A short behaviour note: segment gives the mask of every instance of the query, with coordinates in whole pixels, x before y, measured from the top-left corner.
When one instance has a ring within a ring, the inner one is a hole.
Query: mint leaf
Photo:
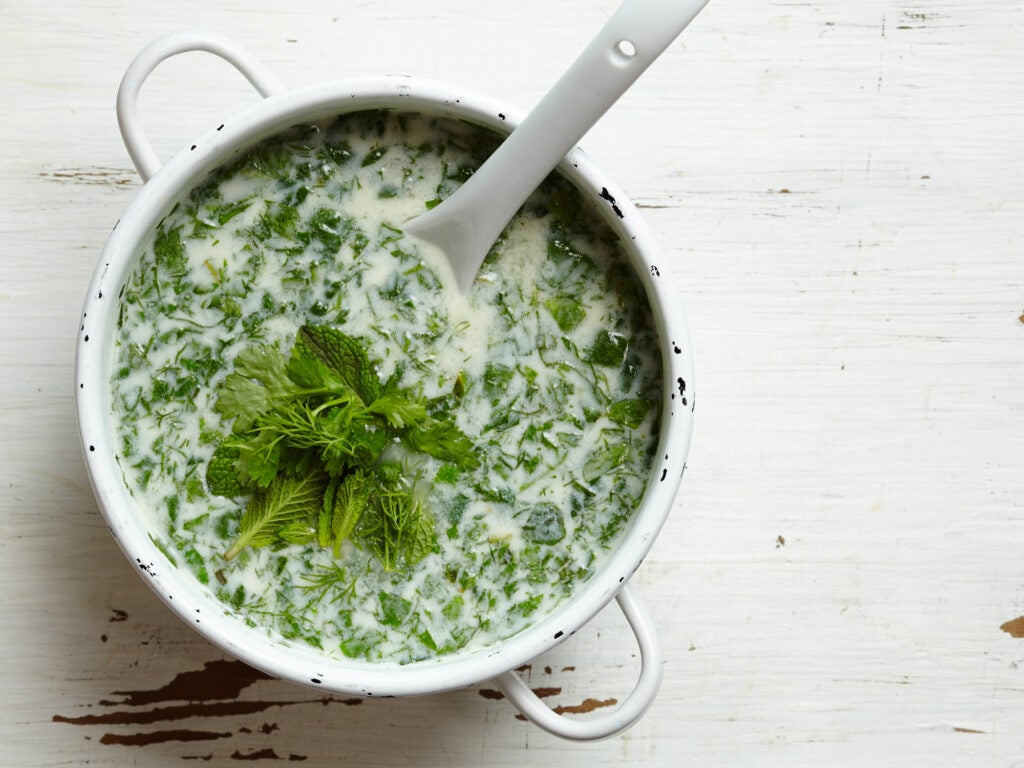
[[[583,468],[583,476],[585,481],[589,483],[603,476],[610,474],[617,468],[627,463],[630,455],[630,451],[627,443],[621,443],[603,449],[593,455]]]
[[[325,394],[332,394],[347,400],[362,402],[359,393],[334,371],[322,360],[318,358],[297,354],[293,351],[287,369],[290,379],[299,386],[311,392]]]
[[[335,477],[331,477],[326,485],[318,518],[317,535],[319,545],[323,548],[328,547],[331,543],[332,532],[331,527],[334,511],[336,493],[340,480]]]
[[[379,395],[381,386],[380,381],[361,344],[341,331],[325,326],[304,325],[298,331],[287,370],[292,380],[304,387],[314,388],[318,387],[333,391],[346,388],[356,393],[365,404],[374,401]]]
[[[355,472],[345,477],[344,481],[338,486],[333,504],[330,534],[333,541],[335,558],[339,556],[342,542],[352,534],[369,502],[373,486],[366,476],[359,472]]]
[[[613,402],[608,410],[608,415],[611,420],[619,424],[635,429],[641,424],[651,407],[650,401],[642,399],[624,399]]]
[[[383,625],[397,627],[401,625],[409,616],[413,607],[410,601],[397,594],[381,591],[378,596],[380,610],[378,616]]]
[[[442,610],[442,615],[450,621],[455,622],[462,614],[464,606],[464,598],[460,595],[456,595],[452,600],[447,603]]]
[[[417,563],[433,551],[435,543],[435,528],[433,518],[423,512],[421,507],[421,513],[415,521],[406,539],[405,546],[405,559],[410,564]]]
[[[343,243],[353,226],[353,221],[349,219],[343,219],[339,213],[331,209],[320,208],[311,216],[309,223],[309,228],[306,234],[309,239],[319,243],[321,252],[327,255],[336,255],[340,250]]]
[[[324,475],[317,474],[302,478],[279,478],[264,491],[256,494],[246,507],[241,520],[239,536],[223,557],[228,560],[233,559],[247,546],[258,547],[265,546],[276,541],[285,527],[295,523],[307,523],[316,518],[323,498]]]
[[[181,274],[187,269],[187,259],[181,237],[180,226],[169,230],[160,227],[154,241],[154,255],[157,264],[165,268],[172,274]]]
[[[216,495],[227,497],[234,497],[240,495],[245,491],[239,479],[236,467],[239,455],[238,447],[229,442],[223,442],[216,448],[207,467],[206,478],[210,492]]]
[[[620,366],[624,360],[628,345],[628,339],[621,334],[602,330],[598,334],[589,352],[589,359],[594,363],[605,366]]]
[[[555,505],[550,503],[543,503],[535,506],[531,512],[524,528],[527,538],[537,543],[550,544],[556,543],[564,538],[566,534],[564,521],[561,510]]]
[[[308,521],[295,521],[284,525],[277,531],[277,538],[284,542],[291,544],[306,544],[311,542],[317,538],[317,532],[314,526]]]
[[[488,363],[485,368],[483,383],[485,393],[491,396],[504,396],[515,374],[515,370],[507,366],[496,363]]]
[[[586,316],[586,312],[582,304],[574,299],[566,297],[552,297],[545,301],[544,305],[562,331],[567,332],[577,327]]]

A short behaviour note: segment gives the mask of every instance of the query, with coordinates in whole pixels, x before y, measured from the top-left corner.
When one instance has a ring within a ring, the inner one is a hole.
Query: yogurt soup
[[[660,414],[661,370],[648,303],[611,229],[570,184],[555,174],[529,199],[494,246],[468,296],[459,295],[441,254],[402,233],[402,223],[451,194],[498,144],[496,135],[455,121],[387,111],[363,111],[285,132],[213,173],[163,219],[122,291],[112,388],[122,474],[161,551],[217,595],[227,612],[273,636],[311,645],[334,657],[402,663],[493,645],[546,615],[599,568],[641,502],[651,471]]]

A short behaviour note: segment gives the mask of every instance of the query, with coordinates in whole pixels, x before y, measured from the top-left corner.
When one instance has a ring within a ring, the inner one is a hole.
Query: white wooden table
[[[10,0],[0,3],[0,531],[0,649],[0,764],[7,766],[235,765],[237,761],[366,766],[1011,766],[1024,764],[1024,453],[1024,7],[1021,0],[867,0],[857,3],[717,0],[582,143],[642,208],[666,249],[692,325],[700,403],[689,467],[674,513],[634,582],[651,605],[665,649],[663,689],[649,714],[623,737],[589,746],[562,742],[521,721],[486,685],[432,698],[356,702],[266,679],[227,657],[167,612],[121,555],[97,511],[80,458],[71,393],[74,336],[84,291],[108,231],[140,185],[118,138],[112,102],[123,69],[143,44],[175,28],[206,27],[233,35],[290,84],[385,72],[433,76],[494,94],[525,109],[534,103],[616,6],[615,0],[268,2]],[[234,71],[211,56],[195,54],[166,63],[148,83],[141,102],[147,130],[164,156],[255,97]],[[636,673],[633,640],[613,607],[525,672],[553,706],[586,710],[625,694]]]

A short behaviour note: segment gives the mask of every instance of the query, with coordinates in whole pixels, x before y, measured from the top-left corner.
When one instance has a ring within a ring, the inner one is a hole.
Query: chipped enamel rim
[[[521,115],[490,97],[434,81],[392,76],[316,84],[288,92],[270,75],[193,39],[190,48],[179,47],[152,60],[148,70],[130,82],[131,67],[121,88],[135,94],[156,62],[183,50],[208,50],[232,61],[266,97],[211,129],[160,167],[144,137],[131,135],[134,97],[121,113],[126,144],[143,178],[153,173],[114,227],[89,285],[77,339],[75,394],[81,441],[88,473],[99,507],[120,547],[167,606],[223,650],[272,676],[335,693],[368,696],[409,696],[458,689],[495,678],[517,706],[524,706],[512,690],[514,670],[573,634],[616,595],[639,639],[648,671],[647,699],[627,722],[592,733],[558,733],[569,738],[603,738],[628,726],[646,710],[661,678],[653,630],[646,612],[629,611],[637,599],[626,583],[650,549],[673,504],[684,469],[692,428],[693,374],[687,326],[681,304],[655,239],[627,196],[577,148],[558,167],[585,195],[594,199],[623,244],[649,298],[657,327],[664,371],[661,434],[656,464],[643,500],[618,547],[606,557],[603,567],[555,610],[511,638],[484,649],[403,665],[330,658],[312,648],[269,636],[232,615],[188,570],[174,567],[153,543],[119,469],[109,386],[120,294],[143,243],[172,206],[208,173],[255,144],[294,125],[357,110],[391,108],[463,119],[507,135],[518,122]],[[208,33],[179,33],[204,41],[226,42]],[[556,733],[558,725],[538,724]]]

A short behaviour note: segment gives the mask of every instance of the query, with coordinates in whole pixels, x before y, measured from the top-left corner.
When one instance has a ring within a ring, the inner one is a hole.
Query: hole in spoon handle
[[[620,63],[627,63],[633,59],[637,53],[635,45],[629,40],[623,39],[616,44],[613,50],[614,59]]]

